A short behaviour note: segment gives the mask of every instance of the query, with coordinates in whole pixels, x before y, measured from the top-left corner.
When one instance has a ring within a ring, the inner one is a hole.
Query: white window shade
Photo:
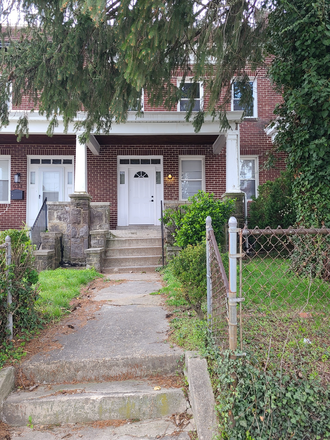
[[[4,160],[0,159],[0,203],[9,203],[10,198],[9,195],[9,159]]]
[[[180,196],[181,200],[186,200],[190,197],[194,195],[200,190],[202,190],[204,186],[203,177],[204,173],[203,166],[203,158],[194,159],[188,158],[190,159],[181,158],[181,192]]]
[[[257,158],[241,158],[240,163],[240,189],[245,192],[248,200],[251,200],[253,196],[256,197],[257,195],[258,177],[257,162]]]

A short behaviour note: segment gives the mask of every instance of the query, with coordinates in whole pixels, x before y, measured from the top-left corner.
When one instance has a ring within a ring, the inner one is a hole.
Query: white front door
[[[117,172],[118,186],[117,190],[118,200],[118,226],[141,225],[160,225],[161,209],[161,202],[163,199],[163,160],[162,156],[117,156]]]
[[[129,198],[128,209],[129,207],[129,224],[154,224],[155,220],[155,185],[154,180],[155,172],[155,168],[149,166],[144,168],[140,167],[129,168],[128,172],[129,188],[128,194]]]

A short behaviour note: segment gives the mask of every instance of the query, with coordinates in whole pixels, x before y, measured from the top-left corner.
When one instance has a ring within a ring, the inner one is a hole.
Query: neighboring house
[[[56,129],[52,138],[46,136],[47,121],[36,113],[29,114],[29,138],[17,143],[15,133],[16,123],[20,114],[29,110],[28,102],[23,102],[21,108],[12,108],[9,126],[0,130],[0,229],[19,228],[24,224],[32,226],[45,197],[50,201],[69,201],[72,193],[88,193],[94,202],[110,202],[110,227],[134,225],[158,225],[160,216],[160,201],[166,206],[170,203],[182,202],[201,189],[212,192],[219,198],[228,193],[246,192],[248,199],[257,194],[258,185],[277,177],[279,170],[265,171],[263,165],[271,145],[271,140],[263,130],[272,117],[272,112],[279,98],[272,89],[265,72],[261,70],[253,81],[254,104],[248,111],[244,121],[240,124],[241,112],[237,91],[233,88],[232,106],[227,116],[232,129],[223,134],[219,132],[219,123],[208,117],[197,135],[190,124],[185,121],[186,100],[182,99],[175,110],[167,111],[163,108],[151,108],[145,98],[143,116],[138,118],[131,111],[125,124],[114,124],[110,134],[92,136],[88,145],[82,145],[73,130],[64,135],[61,123]],[[202,84],[196,94],[195,111],[203,104],[203,89]],[[12,200],[14,188],[23,191],[21,200]]]

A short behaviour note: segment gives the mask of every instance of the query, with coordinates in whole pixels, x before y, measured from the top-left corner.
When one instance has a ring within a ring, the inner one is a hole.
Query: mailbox
[[[11,191],[11,200],[24,200],[24,191],[22,190],[16,189]]]

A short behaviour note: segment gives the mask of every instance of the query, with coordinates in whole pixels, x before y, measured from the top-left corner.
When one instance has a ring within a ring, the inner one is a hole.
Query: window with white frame
[[[10,157],[0,156],[0,203],[10,203]]]
[[[252,196],[257,197],[258,179],[258,160],[257,156],[251,157],[241,156],[240,161],[240,189],[245,192],[247,200],[252,200]]]
[[[237,84],[238,83],[233,82],[232,89],[232,111],[239,110],[244,110],[244,117],[249,118],[257,118],[257,81],[255,80],[247,83],[246,87],[250,88],[252,93],[253,101],[249,106],[240,104],[240,101],[242,94],[240,89]]]
[[[178,111],[184,112],[188,110],[190,106],[191,102],[191,98],[193,98],[193,104],[192,111],[200,111],[202,108],[203,90],[202,83],[194,83],[188,81],[184,83],[178,82],[178,86],[181,90],[181,98],[178,104]]]
[[[179,158],[180,160],[180,200],[187,200],[191,196],[195,195],[199,190],[205,190],[204,165],[204,156],[184,156]]]

